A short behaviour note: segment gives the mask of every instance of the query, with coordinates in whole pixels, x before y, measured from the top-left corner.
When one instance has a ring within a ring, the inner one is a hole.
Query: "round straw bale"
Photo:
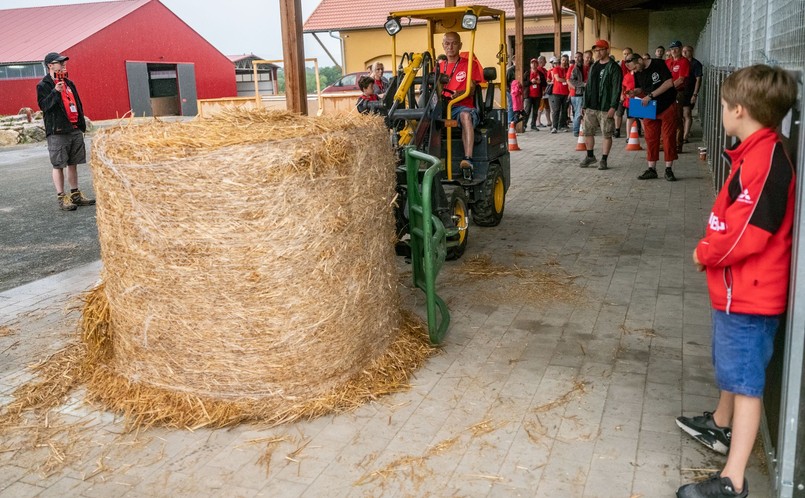
[[[98,397],[136,417],[187,426],[220,425],[255,417],[281,421],[317,412],[308,408],[343,388],[390,351],[405,330],[417,329],[410,316],[401,314],[393,242],[394,166],[386,129],[378,118],[350,115],[333,118],[308,118],[285,112],[232,111],[207,120],[119,127],[101,132],[95,139],[92,166],[97,197],[97,220],[103,264],[102,282],[93,298],[95,308],[84,312],[100,318],[83,330],[102,378],[90,384]],[[176,404],[187,404],[180,410],[206,412],[214,405],[218,414],[178,414]],[[92,330],[102,330],[103,337],[92,339]],[[424,349],[413,354],[422,360]]]

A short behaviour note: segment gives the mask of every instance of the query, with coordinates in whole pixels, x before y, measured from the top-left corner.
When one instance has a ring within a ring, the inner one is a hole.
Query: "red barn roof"
[[[42,61],[46,54],[54,51],[59,52],[66,50],[153,0],[119,0],[107,2],[0,10],[0,25],[4,27],[0,32],[0,63],[29,62]]]
[[[437,8],[444,7],[444,0],[408,0],[402,3],[396,0],[378,0],[371,2],[357,2],[353,0],[322,0],[318,6],[304,24],[303,31],[308,33],[313,32],[350,30],[381,27],[391,11]],[[524,0],[524,17],[551,16],[552,12],[551,0]],[[514,18],[515,13],[512,0],[485,0],[480,3],[487,7],[505,11],[507,18]],[[456,1],[457,6],[478,4],[478,0],[460,0]]]

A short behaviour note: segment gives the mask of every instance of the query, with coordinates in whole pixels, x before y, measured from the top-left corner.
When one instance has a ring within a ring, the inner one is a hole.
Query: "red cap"
[[[608,49],[610,48],[609,43],[605,40],[597,40],[593,46],[593,47],[598,48],[604,49]]]

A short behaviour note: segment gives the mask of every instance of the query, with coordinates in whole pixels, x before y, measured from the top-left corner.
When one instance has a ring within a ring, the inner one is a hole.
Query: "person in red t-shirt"
[[[44,63],[49,73],[37,84],[37,97],[39,106],[42,111],[52,167],[52,180],[57,193],[58,205],[61,210],[70,211],[76,210],[78,206],[94,205],[96,200],[86,198],[78,188],[77,165],[86,163],[86,153],[83,134],[87,129],[81,101],[74,83],[66,76],[66,63],[69,58],[53,51],[45,56]],[[64,172],[67,168],[67,180],[71,188],[69,196],[64,193]]]
[[[568,116],[567,112],[569,93],[568,79],[569,75],[569,57],[566,55],[562,55],[558,64],[551,68],[551,77],[553,84],[553,90],[549,98],[552,116],[551,118],[553,125],[550,133],[557,133],[558,130],[569,131],[567,124]]]
[[[674,83],[674,87],[677,91],[677,112],[678,116],[677,137],[677,152],[681,154],[683,141],[684,127],[683,105],[685,101],[690,99],[684,94],[687,80],[690,75],[690,64],[688,60],[682,56],[682,45],[681,41],[675,40],[669,46],[670,57],[666,60],[666,64],[672,75]]]
[[[451,100],[462,99],[452,104],[451,118],[458,121],[462,134],[462,141],[464,148],[464,156],[460,164],[461,168],[473,170],[472,158],[474,139],[474,128],[478,125],[480,118],[474,102],[474,91],[476,84],[483,82],[483,70],[478,60],[474,58],[471,77],[468,76],[470,66],[467,57],[460,53],[462,43],[459,34],[455,32],[444,33],[442,45],[447,59],[440,62],[440,71],[449,76],[449,82],[444,86],[445,96]],[[460,97],[466,90],[470,90],[466,97]]]
[[[535,57],[530,60],[530,69],[523,72],[524,104],[524,130],[528,123],[530,115],[531,123],[531,130],[535,131],[539,131],[537,124],[544,80],[542,74],[539,70],[538,61]]]

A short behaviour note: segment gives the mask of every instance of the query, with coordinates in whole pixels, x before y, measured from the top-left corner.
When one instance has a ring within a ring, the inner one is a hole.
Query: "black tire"
[[[447,238],[448,242],[457,242],[457,245],[447,248],[446,260],[457,260],[463,255],[467,247],[469,232],[469,204],[465,193],[462,187],[455,186],[449,187],[445,186],[445,190],[448,198],[448,204],[452,215],[456,225],[459,229],[459,233],[455,236]]]
[[[487,176],[482,186],[482,192],[483,196],[473,205],[472,214],[473,220],[476,225],[487,227],[497,226],[502,220],[505,207],[505,200],[506,192],[504,180],[500,165],[496,163],[491,163],[488,172]]]

